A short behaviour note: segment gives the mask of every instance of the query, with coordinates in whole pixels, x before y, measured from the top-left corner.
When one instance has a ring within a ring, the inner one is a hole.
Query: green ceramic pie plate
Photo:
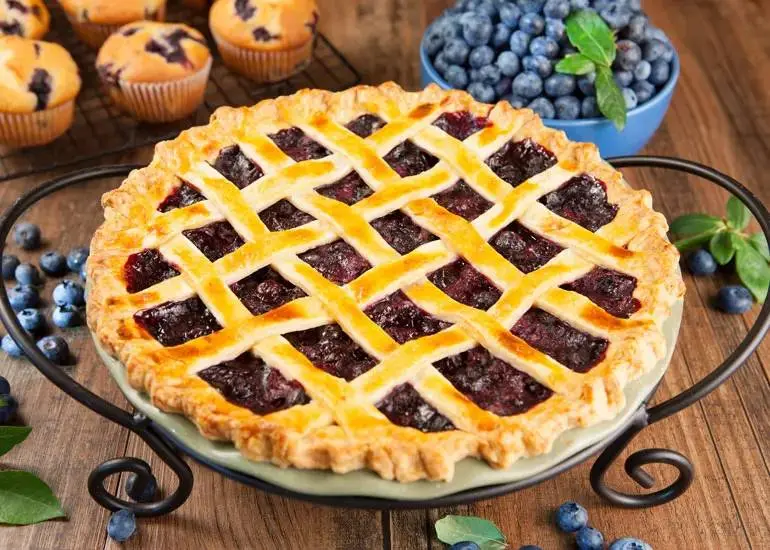
[[[128,383],[124,367],[97,345],[97,350],[120,388],[132,405],[145,414],[184,447],[195,450],[199,456],[214,464],[253,476],[271,484],[296,492],[320,496],[358,496],[413,501],[439,498],[465,490],[517,481],[531,477],[552,468],[577,453],[606,439],[626,425],[634,414],[654,390],[666,371],[675,346],[682,318],[683,304],[680,300],[672,309],[672,314],[663,325],[667,344],[667,354],[650,373],[631,383],[625,389],[627,403],[622,412],[613,419],[587,428],[575,428],[564,433],[555,442],[550,453],[531,458],[521,459],[508,469],[502,470],[493,469],[482,461],[470,458],[458,462],[454,478],[448,482],[436,482],[422,481],[405,484],[386,480],[368,471],[358,471],[345,474],[337,474],[324,470],[285,469],[266,463],[253,462],[246,459],[229,443],[212,442],[201,436],[196,427],[183,416],[163,412],[151,404],[147,395],[132,388]]]

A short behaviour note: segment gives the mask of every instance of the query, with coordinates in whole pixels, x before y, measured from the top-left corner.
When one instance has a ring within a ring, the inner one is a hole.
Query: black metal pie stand
[[[178,487],[163,499],[149,503],[133,502],[116,497],[105,489],[104,480],[113,474],[132,472],[138,475],[133,494],[140,494],[144,486],[153,476],[150,466],[140,459],[128,457],[111,459],[96,467],[89,476],[88,489],[95,501],[109,510],[130,509],[139,516],[159,516],[174,511],[186,501],[192,491],[193,475],[183,454],[228,477],[269,493],[333,506],[380,509],[427,508],[468,503],[517,491],[551,478],[601,452],[591,469],[590,480],[594,491],[614,505],[635,508],[655,506],[671,501],[684,493],[693,481],[695,468],[686,457],[674,450],[654,448],[634,452],[625,461],[625,472],[644,489],[654,489],[655,479],[642,468],[649,464],[669,464],[678,470],[678,478],[666,487],[646,494],[626,494],[609,487],[604,479],[609,468],[639,432],[693,404],[721,385],[742,365],[758,346],[770,327],[770,300],[765,302],[755,323],[739,346],[721,365],[692,387],[659,405],[648,407],[646,400],[622,427],[600,442],[582,450],[553,467],[534,476],[513,482],[471,489],[437,498],[413,501],[353,496],[321,496],[292,491],[211,462],[192,448],[188,448],[143,414],[133,414],[106,401],[75,381],[63,370],[46,359],[18,322],[9,302],[4,286],[0,284],[0,318],[10,334],[20,345],[26,356],[39,371],[68,395],[98,414],[130,430],[143,439],[178,477]],[[770,214],[761,202],[739,182],[709,167],[683,160],[663,157],[633,156],[609,159],[615,167],[647,167],[664,168],[696,175],[725,189],[743,201],[757,220],[764,234],[770,241]],[[16,220],[41,199],[71,185],[94,179],[124,176],[138,165],[118,165],[81,170],[43,184],[20,197],[0,220],[0,248],[4,244]]]

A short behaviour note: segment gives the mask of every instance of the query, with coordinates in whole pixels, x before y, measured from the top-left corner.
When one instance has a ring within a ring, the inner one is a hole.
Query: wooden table
[[[770,414],[770,340],[732,379],[701,403],[643,433],[631,448],[663,447],[680,450],[696,464],[697,478],[687,494],[672,504],[649,510],[633,511],[609,507],[593,494],[588,483],[589,463],[526,491],[473,505],[429,511],[379,512],[331,509],[266,495],[193,464],[196,484],[189,502],[171,516],[141,521],[139,534],[126,544],[126,548],[256,548],[442,549],[434,537],[433,522],[447,513],[483,515],[502,527],[514,549],[525,543],[538,543],[546,549],[573,548],[552,526],[550,513],[560,502],[573,498],[588,507],[592,523],[610,538],[631,534],[645,538],[658,550],[694,548],[770,548]],[[765,79],[770,67],[770,3],[766,0],[677,0],[645,0],[646,9],[674,40],[682,60],[682,76],[670,112],[647,152],[679,156],[707,163],[742,180],[770,204],[770,183],[767,172],[770,145],[770,92]],[[118,547],[105,536],[107,513],[89,498],[85,486],[92,467],[114,456],[138,456],[155,465],[162,484],[171,486],[172,476],[140,441],[72,401],[43,379],[30,364],[0,357],[0,373],[10,379],[21,402],[21,416],[34,430],[29,440],[6,457],[5,466],[31,469],[49,482],[61,499],[70,519],[28,527],[0,527],[0,549],[83,549]],[[408,0],[324,0],[322,29],[372,84],[390,78],[411,89],[419,86],[418,43],[423,27],[445,7],[446,0],[415,2]],[[743,316],[725,316],[707,306],[723,279],[687,279],[688,292],[679,344],[656,399],[661,400],[680,391],[705,375],[734,348],[754,319],[757,309]],[[52,247],[64,250],[87,241],[101,219],[98,196],[118,181],[88,184],[63,192],[39,205],[28,218],[40,224]],[[670,217],[696,209],[722,214],[725,195],[687,177],[641,170],[629,175],[631,182],[653,190],[657,208]],[[91,389],[125,407],[126,403],[96,357],[85,330],[69,339],[79,358],[72,375]],[[20,192],[37,182],[30,179],[0,184],[0,207],[6,208]],[[617,487],[634,491],[634,484],[617,469],[609,478]],[[123,158],[115,160],[148,161],[150,149]],[[665,481],[673,478],[671,470],[652,468]]]

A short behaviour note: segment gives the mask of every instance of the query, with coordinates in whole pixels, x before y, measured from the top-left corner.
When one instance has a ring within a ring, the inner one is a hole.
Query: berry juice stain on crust
[[[317,367],[334,376],[350,381],[374,367],[377,361],[369,355],[336,324],[317,327],[312,329],[284,334],[285,338]]]
[[[28,86],[28,91],[34,94],[37,98],[35,107],[35,111],[43,110],[47,107],[52,89],[52,82],[50,73],[44,69],[36,68],[33,72],[32,77]]]
[[[230,288],[253,315],[260,315],[296,299],[307,296],[302,290],[286,280],[270,266],[263,268],[233,284]]]
[[[486,160],[487,164],[498,177],[515,187],[532,177],[557,164],[556,156],[545,148],[529,139],[516,142],[509,142]]]
[[[135,293],[146,289],[165,280],[176,276],[180,274],[176,267],[167,261],[157,249],[146,249],[142,251],[129,256],[124,267],[124,276],[126,283],[126,288],[129,293]]]
[[[327,156],[331,153],[327,149],[307,135],[299,128],[294,127],[283,129],[276,133],[267,135],[284,153],[296,162],[314,159],[319,159]]]
[[[206,199],[195,186],[186,182],[182,182],[179,186],[174,189],[160,204],[157,209],[160,212],[164,213],[174,209],[186,207]]]
[[[241,190],[263,176],[264,174],[260,166],[247,157],[241,150],[238,144],[221,149],[212,166],[227,179],[233,183]]]
[[[413,387],[407,383],[396,387],[381,401],[377,404],[377,408],[393,423],[400,426],[415,428],[423,432],[438,432],[454,430],[455,428],[451,421],[437,411],[434,407],[427,403]]]
[[[186,300],[177,302],[166,302],[155,307],[137,312],[134,316],[135,321],[161,344],[167,347],[180,345],[188,341],[217,331],[222,328],[214,317],[199,297],[195,296]]]
[[[399,290],[385,298],[367,307],[364,312],[369,318],[382,328],[396,341],[401,344],[413,339],[434,334],[452,325],[433,317],[413,303],[403,292]]]
[[[593,232],[612,221],[617,213],[619,206],[608,203],[605,183],[591,176],[584,174],[570,179],[560,187],[541,198],[540,202],[556,214],[572,221]]]

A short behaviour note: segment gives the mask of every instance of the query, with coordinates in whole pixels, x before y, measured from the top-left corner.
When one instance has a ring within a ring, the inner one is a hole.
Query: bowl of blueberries
[[[664,32],[652,24],[641,8],[641,0],[459,0],[428,27],[423,37],[420,50],[423,86],[434,83],[446,89],[464,89],[478,101],[489,103],[505,100],[516,108],[529,108],[536,112],[547,126],[564,131],[570,140],[595,143],[605,158],[638,153],[653,136],[666,114],[679,76],[680,66],[676,51]],[[580,76],[558,73],[554,67],[563,57],[577,52],[566,34],[566,19],[579,10],[594,10],[615,34],[617,50],[612,69],[614,80],[622,92],[626,110],[626,125],[621,131],[599,111],[596,95],[594,72]]]

